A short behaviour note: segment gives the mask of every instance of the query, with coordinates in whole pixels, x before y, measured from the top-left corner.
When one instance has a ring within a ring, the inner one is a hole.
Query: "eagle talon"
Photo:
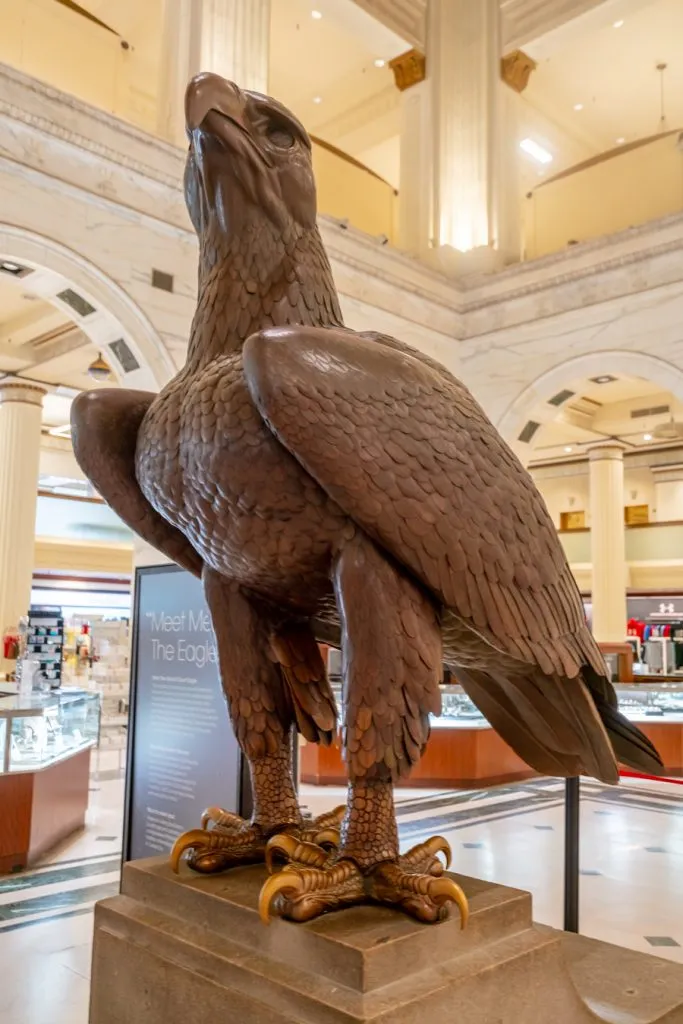
[[[417,919],[426,923],[433,923],[443,920],[447,917],[447,905],[452,902],[456,904],[460,912],[461,929],[465,929],[469,915],[469,908],[467,899],[462,889],[452,877],[439,877],[429,873],[410,872],[403,869],[402,858],[397,862],[381,863],[371,875],[372,885],[372,897],[379,902],[400,908]]]
[[[211,822],[216,828],[238,828],[247,824],[239,815],[229,812],[217,807],[212,806],[206,809],[203,813],[201,819],[201,828],[207,830]]]

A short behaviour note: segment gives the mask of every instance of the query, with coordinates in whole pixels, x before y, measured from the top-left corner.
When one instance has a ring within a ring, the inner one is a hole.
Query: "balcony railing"
[[[565,249],[574,243],[618,232],[683,210],[683,149],[679,140],[682,133],[676,130],[632,143],[593,158],[539,185],[525,200],[523,234],[525,259],[532,259]]]

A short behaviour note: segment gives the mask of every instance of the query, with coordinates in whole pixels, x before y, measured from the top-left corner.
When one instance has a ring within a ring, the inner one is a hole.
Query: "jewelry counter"
[[[99,695],[76,689],[65,689],[22,695],[11,684],[0,687],[0,873],[16,871],[34,863],[52,847],[83,826],[88,803],[90,751],[97,744],[99,732],[100,702]]]

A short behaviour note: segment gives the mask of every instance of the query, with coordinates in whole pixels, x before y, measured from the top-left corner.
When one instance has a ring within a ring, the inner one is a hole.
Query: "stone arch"
[[[54,305],[71,318],[99,350],[105,352],[120,381],[128,387],[158,392],[175,372],[175,367],[160,337],[146,315],[121,286],[91,262],[67,247],[43,235],[6,223],[0,223],[0,260],[15,262],[30,272],[21,280],[23,288]]]
[[[641,378],[661,386],[662,390],[670,392],[683,402],[683,369],[664,359],[641,352],[615,349],[589,353],[560,362],[527,385],[508,406],[496,423],[498,430],[513,448],[523,463],[527,464],[533,453],[532,437],[524,441],[525,428],[552,420],[556,417],[562,404],[552,404],[549,399],[558,397],[563,389],[573,382],[608,374]]]

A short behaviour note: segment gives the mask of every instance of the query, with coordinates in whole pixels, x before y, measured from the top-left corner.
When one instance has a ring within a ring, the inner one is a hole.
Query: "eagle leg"
[[[326,851],[282,835],[269,840],[266,860],[271,869],[276,855],[289,861],[281,872],[270,876],[262,889],[259,910],[265,922],[272,913],[302,922],[327,911],[358,903],[376,902],[396,907],[427,923],[442,920],[451,901],[458,905],[463,925],[467,917],[467,900],[453,877],[445,876],[437,854],[442,853],[450,863],[450,850],[444,838],[436,837],[400,856],[392,786],[419,760],[429,734],[429,713],[440,711],[441,637],[438,614],[428,595],[394,563],[389,561],[360,531],[342,549],[335,564],[334,583],[341,621],[344,671],[344,751],[350,782],[339,850]]]
[[[294,784],[291,736],[294,719],[290,690],[277,663],[270,656],[270,625],[238,585],[205,567],[202,578],[216,636],[221,677],[235,733],[250,767],[254,809],[250,822],[218,807],[210,807],[203,814],[200,828],[193,829],[178,837],[171,854],[171,865],[176,872],[185,853],[190,867],[201,873],[214,873],[236,865],[265,861],[268,839],[281,833],[306,841],[317,840],[327,848],[338,842],[338,828],[345,809],[340,808],[317,819],[306,819],[299,808]]]

